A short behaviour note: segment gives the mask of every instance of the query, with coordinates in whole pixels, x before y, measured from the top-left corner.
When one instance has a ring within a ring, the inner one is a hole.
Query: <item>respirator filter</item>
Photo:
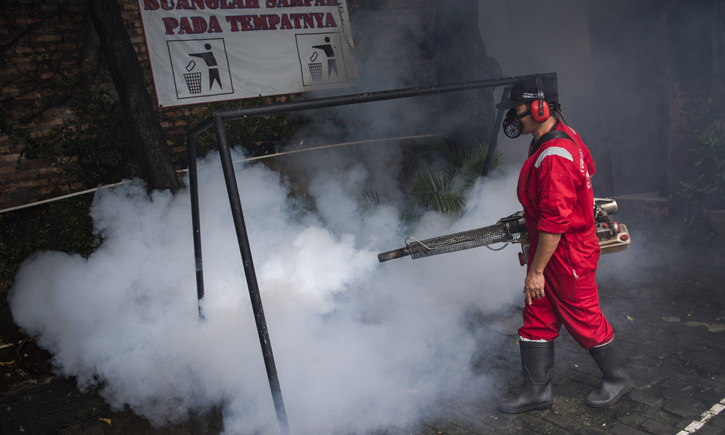
[[[503,129],[506,136],[510,138],[515,138],[519,137],[522,131],[523,127],[521,120],[521,118],[529,115],[531,113],[528,110],[519,115],[516,114],[515,108],[511,108],[507,113],[503,122]]]

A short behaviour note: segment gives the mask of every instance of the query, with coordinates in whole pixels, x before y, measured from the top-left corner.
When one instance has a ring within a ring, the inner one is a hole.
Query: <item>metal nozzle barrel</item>
[[[410,256],[414,259],[435,255],[463,250],[499,243],[513,242],[516,231],[512,231],[512,227],[518,228],[520,222],[518,217],[514,220],[489,226],[447,235],[432,238],[420,241],[416,240],[406,243],[406,247],[378,254],[378,261],[382,262],[405,256]]]

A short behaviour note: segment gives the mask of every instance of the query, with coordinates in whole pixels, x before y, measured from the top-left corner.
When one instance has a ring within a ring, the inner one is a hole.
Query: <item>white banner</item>
[[[158,104],[165,107],[264,96],[277,95],[354,85],[358,76],[355,60],[346,0],[138,0],[152,69]]]

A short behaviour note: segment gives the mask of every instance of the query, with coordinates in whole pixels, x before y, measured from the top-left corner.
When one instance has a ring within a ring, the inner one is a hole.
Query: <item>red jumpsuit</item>
[[[551,341],[558,336],[562,323],[577,342],[586,349],[605,343],[612,339],[614,331],[601,312],[595,278],[600,250],[595,228],[593,212],[594,200],[590,177],[596,170],[589,151],[576,132],[560,122],[552,129],[566,132],[572,140],[559,138],[546,141],[524,164],[518,181],[517,196],[524,209],[524,214],[531,241],[529,258],[534,259],[540,231],[561,234],[561,239],[544,271],[545,283],[545,297],[532,300],[532,304],[525,306],[523,313],[524,326],[519,329],[520,336],[526,339]]]

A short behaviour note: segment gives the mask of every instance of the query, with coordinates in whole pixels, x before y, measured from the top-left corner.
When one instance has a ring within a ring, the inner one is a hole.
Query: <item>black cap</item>
[[[538,99],[538,91],[536,81],[536,75],[533,75],[519,80],[514,85],[507,100],[502,101],[495,106],[500,110],[506,110],[524,103],[532,102]],[[558,102],[558,92],[556,87],[550,79],[543,75],[539,75],[541,82],[541,89],[545,101],[550,104]]]

